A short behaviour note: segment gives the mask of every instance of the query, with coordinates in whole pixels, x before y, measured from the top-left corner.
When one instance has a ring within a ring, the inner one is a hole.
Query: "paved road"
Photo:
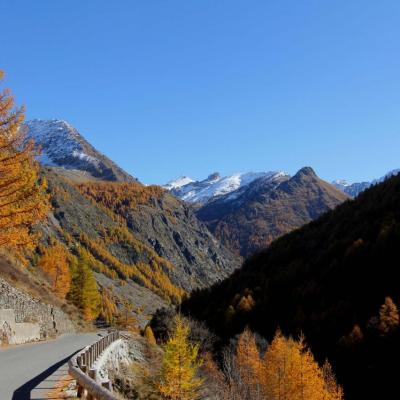
[[[47,342],[22,345],[0,350],[0,400],[19,400],[42,399],[45,393],[52,388],[61,372],[59,371],[65,371],[65,364],[70,357],[77,351],[98,339],[99,335],[95,333],[85,333],[87,334],[66,335],[52,341]]]

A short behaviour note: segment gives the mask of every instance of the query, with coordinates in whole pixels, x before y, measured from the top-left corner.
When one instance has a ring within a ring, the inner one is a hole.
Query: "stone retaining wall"
[[[60,309],[52,305],[43,303],[29,295],[12,286],[7,282],[0,278],[0,311],[3,309],[3,317],[8,315],[8,321],[3,320],[3,326],[5,321],[9,328],[12,324],[29,324],[31,325],[24,325],[26,333],[29,331],[34,337],[35,326],[39,328],[39,339],[45,339],[52,336],[64,333],[73,333],[75,330],[74,325],[67,315]],[[14,317],[9,313],[5,312],[4,310],[12,310]],[[1,342],[2,328],[0,325],[0,340]],[[17,329],[23,329],[21,325]],[[15,338],[10,340],[16,340],[16,336]],[[3,330],[8,327],[3,327]]]

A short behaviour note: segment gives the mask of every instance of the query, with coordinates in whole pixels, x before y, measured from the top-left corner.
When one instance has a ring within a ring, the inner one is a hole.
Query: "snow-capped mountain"
[[[168,190],[178,189],[190,183],[195,182],[195,180],[189,177],[185,176],[181,176],[174,180],[170,181],[166,184],[163,187]]]
[[[351,197],[355,197],[360,193],[368,188],[371,184],[370,182],[349,183],[348,181],[344,180],[336,180],[332,182],[333,186],[347,194]]]
[[[65,121],[56,119],[48,120],[40,120],[36,119],[24,123],[27,130],[27,137],[34,139],[35,143],[41,147],[42,152],[38,158],[42,165],[62,167],[69,170],[79,170],[91,175],[96,178],[113,181],[132,181],[136,179],[134,178],[119,167],[113,162],[90,145],[77,130]]]
[[[164,187],[169,190],[176,196],[188,202],[203,204],[225,195],[230,194],[229,199],[232,199],[240,190],[256,180],[262,178],[272,181],[286,175],[284,172],[271,171],[269,172],[251,172],[234,174],[229,176],[221,177],[219,173],[214,173],[208,176],[205,180],[197,181],[187,177],[181,177],[166,184]]]
[[[352,197],[356,197],[356,196],[368,188],[372,185],[377,184],[391,177],[400,173],[400,169],[396,169],[389,172],[382,177],[374,180],[370,182],[364,182],[350,183],[345,180],[336,180],[332,182],[332,185],[341,190],[345,193]]]

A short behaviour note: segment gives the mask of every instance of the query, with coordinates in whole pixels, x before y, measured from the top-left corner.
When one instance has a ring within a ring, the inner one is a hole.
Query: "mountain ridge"
[[[262,248],[267,246],[276,238],[314,219],[347,199],[347,195],[332,186],[319,178],[311,167],[303,167],[292,177],[281,175],[276,179],[270,179],[263,177],[255,180],[245,187],[221,197],[204,205],[197,210],[197,216],[206,223],[211,232],[226,246],[236,253],[245,257]]]

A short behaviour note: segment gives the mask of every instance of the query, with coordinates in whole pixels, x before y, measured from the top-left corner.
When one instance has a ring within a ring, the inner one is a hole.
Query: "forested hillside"
[[[248,259],[230,278],[207,289],[193,293],[190,299],[184,302],[182,309],[187,313],[207,322],[216,332],[226,339],[239,332],[246,326],[270,339],[279,326],[285,334],[297,335],[303,332],[320,361],[327,357],[332,361],[340,382],[344,384],[347,398],[385,398],[384,393],[394,392],[397,382],[395,365],[400,355],[399,315],[396,304],[400,303],[400,286],[397,278],[400,236],[400,177],[394,177],[361,193],[357,199],[346,202],[313,222],[273,242],[269,248]]]

